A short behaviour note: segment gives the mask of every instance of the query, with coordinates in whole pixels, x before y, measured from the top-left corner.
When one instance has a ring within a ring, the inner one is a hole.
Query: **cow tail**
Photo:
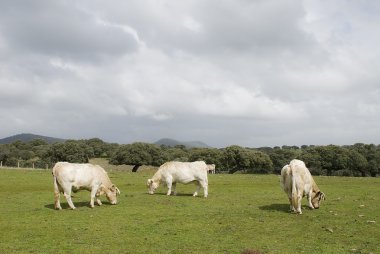
[[[297,184],[296,177],[294,176],[292,171],[291,170],[292,192],[292,204],[295,210],[296,208],[297,210],[298,204],[298,197]]]
[[[54,191],[57,192],[59,191],[57,179],[55,175],[53,173],[53,181],[54,187]]]
[[[59,183],[58,183],[56,175],[54,173],[54,167],[52,173],[53,177],[54,191],[57,195],[58,194],[60,193],[59,187]]]
[[[285,190],[285,182],[286,178],[285,180],[286,174],[285,172],[281,172],[280,181],[280,185],[283,190]]]

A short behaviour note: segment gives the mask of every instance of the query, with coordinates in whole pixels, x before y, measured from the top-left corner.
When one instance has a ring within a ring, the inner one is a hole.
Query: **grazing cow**
[[[204,161],[188,162],[177,162],[173,161],[162,164],[152,178],[147,180],[148,192],[149,194],[153,194],[158,187],[161,182],[167,185],[168,188],[167,195],[171,195],[173,186],[173,194],[176,195],[176,183],[181,183],[185,184],[193,182],[197,183],[197,189],[192,196],[197,196],[201,185],[204,191],[204,197],[208,197],[208,180],[207,175],[208,167]]]
[[[111,204],[117,204],[117,194],[121,194],[119,190],[110,180],[105,170],[101,167],[97,165],[87,164],[77,164],[65,162],[57,162],[52,171],[54,182],[55,205],[55,209],[62,209],[60,203],[60,193],[63,193],[71,209],[76,209],[71,199],[71,191],[75,192],[82,189],[90,191],[91,195],[90,207],[94,208],[94,202],[95,196],[98,205],[102,204],[98,196],[105,194]]]
[[[208,169],[208,172],[211,174],[215,174],[215,164],[209,164],[207,165]]]
[[[308,206],[312,209],[318,209],[320,205],[321,200],[325,200],[325,194],[321,192],[303,161],[298,160],[294,159],[289,164],[284,166],[281,171],[281,186],[283,190],[287,193],[290,204],[290,210],[297,213],[302,214],[301,207],[301,201],[304,196],[306,196],[308,200]]]

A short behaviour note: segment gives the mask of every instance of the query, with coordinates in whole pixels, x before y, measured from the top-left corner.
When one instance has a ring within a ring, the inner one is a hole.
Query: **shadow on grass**
[[[191,193],[178,193],[175,195],[171,194],[170,196],[177,197],[175,196],[180,197],[186,196],[189,197],[189,196],[191,197],[194,195]],[[164,196],[166,196],[166,193],[161,193],[157,192],[159,193],[155,193],[151,196],[157,195]],[[196,197],[203,197],[203,194],[199,195]],[[146,193],[147,195],[151,195],[152,194]]]
[[[267,205],[259,207],[261,210],[272,211],[278,211],[282,212],[289,213],[289,204],[269,204],[271,205]]]
[[[90,202],[86,202],[84,201],[82,202],[73,202],[75,207],[78,208],[86,207],[91,209],[90,206]],[[63,210],[66,209],[70,209],[70,208],[67,202],[62,203],[61,201],[61,206]],[[48,204],[44,207],[50,209],[55,210],[54,204]],[[112,205],[108,202],[102,202],[102,205]],[[98,206],[95,202],[95,208],[100,206]]]

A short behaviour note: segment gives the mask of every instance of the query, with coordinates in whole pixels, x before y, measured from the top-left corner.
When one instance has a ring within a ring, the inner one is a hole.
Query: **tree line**
[[[250,148],[235,145],[222,148],[187,148],[181,145],[173,147],[138,142],[136,143],[123,145],[105,142],[97,138],[85,140],[70,140],[59,143],[49,144],[43,140],[37,139],[30,142],[17,141],[10,144],[0,144],[0,160],[3,166],[22,167],[50,168],[58,161],[64,161],[82,163],[87,163],[89,159],[103,157],[108,159],[111,164],[118,165],[133,165],[133,171],[137,171],[141,165],[159,166],[168,161],[189,161],[204,160],[207,164],[216,164],[216,171],[232,173],[238,172],[267,174],[271,173],[279,174],[283,166],[296,158],[304,161],[313,175],[342,176],[378,176],[380,172],[380,145],[358,143],[350,146],[339,146],[335,145],[321,146],[293,146]]]

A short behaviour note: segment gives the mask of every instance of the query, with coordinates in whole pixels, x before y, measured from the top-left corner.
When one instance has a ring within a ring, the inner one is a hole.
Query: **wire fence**
[[[45,166],[43,167],[41,167],[41,164],[29,163],[25,164],[23,163],[17,162],[17,166],[13,165],[7,165],[2,162],[4,161],[0,161],[0,168],[4,168],[19,169],[28,169],[45,170],[50,170],[51,168],[49,164],[45,164]]]

